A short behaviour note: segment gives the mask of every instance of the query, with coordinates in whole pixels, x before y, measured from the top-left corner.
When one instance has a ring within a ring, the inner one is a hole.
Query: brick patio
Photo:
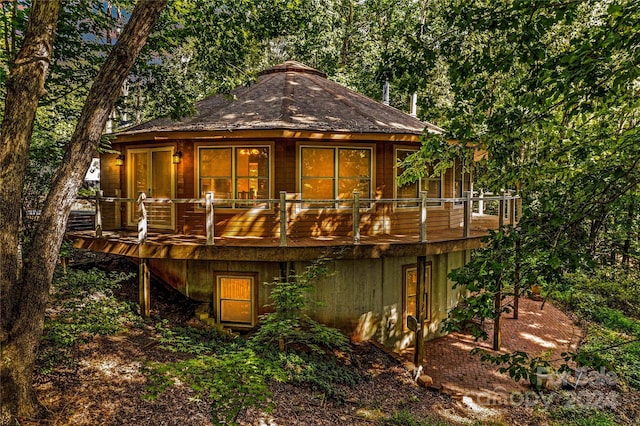
[[[529,390],[524,381],[520,385],[506,375],[498,373],[494,365],[483,365],[479,360],[479,356],[474,356],[469,353],[471,349],[478,346],[491,351],[492,341],[492,324],[488,323],[486,327],[490,340],[475,342],[472,336],[456,333],[425,342],[425,369],[423,373],[429,375],[433,380],[432,386],[455,397],[468,397],[481,404],[501,404],[513,392],[521,392]],[[539,310],[542,302],[523,298],[520,302],[519,319],[514,321],[511,313],[504,316],[502,323],[502,344],[501,353],[509,353],[517,350],[526,352],[533,356],[538,356],[551,350],[551,360],[559,359],[562,352],[575,350],[583,335],[582,330],[560,310],[547,302],[543,311]],[[409,350],[401,355],[406,359],[413,359],[413,351]]]

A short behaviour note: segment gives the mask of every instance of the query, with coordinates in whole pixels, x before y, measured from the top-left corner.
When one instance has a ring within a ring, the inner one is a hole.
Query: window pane
[[[353,192],[357,189],[360,193],[361,198],[369,198],[369,179],[339,179],[338,186],[339,184],[339,192],[338,199],[349,199],[353,198]]]
[[[413,296],[407,297],[407,315],[411,315],[415,316],[416,314],[416,298],[415,293]]]
[[[243,323],[251,324],[251,301],[221,300],[220,307],[220,321],[224,322]]]
[[[333,191],[334,187],[333,178],[302,178],[302,199],[333,199],[334,197]]]
[[[268,148],[264,147],[252,148],[236,148],[236,176],[241,177],[269,177],[269,161]]]
[[[235,299],[250,300],[251,296],[251,278],[239,277],[240,278],[222,277],[220,279],[220,297],[224,299]]]
[[[237,189],[236,198],[239,199],[268,199],[268,194],[269,190],[268,179],[260,178],[251,179],[245,178],[238,178],[236,182]]]
[[[230,177],[231,175],[231,148],[207,148],[205,149],[200,149],[200,176],[205,177],[221,176]]]
[[[303,177],[309,176],[310,177],[334,177],[334,148],[302,148],[301,152],[302,154],[302,169],[301,173]]]
[[[371,160],[370,162],[371,151],[367,149],[339,149],[339,177],[365,177],[370,178],[370,168]]]

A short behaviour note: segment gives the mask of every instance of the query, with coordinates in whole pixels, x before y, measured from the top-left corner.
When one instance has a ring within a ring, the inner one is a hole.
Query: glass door
[[[172,162],[173,147],[166,148],[134,149],[128,151],[130,197],[138,199],[140,192],[144,192],[147,198],[158,198],[169,199],[174,198],[174,168]],[[149,228],[168,229],[174,229],[174,213],[173,204],[165,203],[146,203]],[[131,204],[129,211],[129,225],[136,225],[138,220],[138,212],[137,205]]]

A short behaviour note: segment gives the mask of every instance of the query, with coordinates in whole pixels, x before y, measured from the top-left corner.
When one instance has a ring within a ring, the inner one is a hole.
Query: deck
[[[473,214],[468,236],[464,236],[464,228],[429,230],[426,241],[421,242],[418,232],[401,234],[361,235],[359,243],[354,245],[353,237],[348,235],[293,237],[288,237],[283,247],[278,236],[267,237],[247,236],[217,236],[213,238],[213,244],[209,244],[207,236],[151,231],[146,234],[146,239],[140,243],[138,231],[122,229],[118,230],[102,231],[100,238],[95,231],[72,231],[67,234],[77,248],[138,258],[192,259],[211,260],[256,260],[293,261],[314,259],[323,254],[338,255],[344,259],[375,258],[387,256],[405,256],[434,255],[454,251],[478,248],[482,246],[482,237],[488,235],[488,229],[498,229],[499,217],[492,215],[479,215]]]

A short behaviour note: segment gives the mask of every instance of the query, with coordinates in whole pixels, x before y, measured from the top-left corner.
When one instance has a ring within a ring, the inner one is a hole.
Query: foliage
[[[561,407],[551,411],[550,416],[555,422],[552,424],[556,424],[566,426],[613,426],[619,424],[611,415],[594,408],[574,407]]]
[[[163,320],[156,324],[156,329],[160,332],[161,336],[159,340],[162,345],[161,347],[174,353],[179,352],[195,355],[199,355],[214,352],[218,346],[227,342],[228,337],[219,333],[215,330],[205,329],[199,329],[191,327],[167,327],[168,320]]]
[[[455,282],[454,287],[462,286],[468,293],[464,298],[464,302],[450,310],[447,319],[443,321],[442,328],[443,332],[462,331],[468,331],[477,339],[488,339],[488,335],[484,329],[484,321],[488,318],[495,319],[500,313],[510,311],[510,307],[501,303],[509,293],[501,289],[509,280],[509,276],[512,272],[515,238],[518,238],[518,232],[511,226],[505,226],[497,231],[490,230],[490,235],[483,239],[487,246],[473,252],[471,261],[462,267],[452,271],[448,277]],[[495,299],[499,290],[500,292],[501,308],[497,311],[495,307]]]
[[[324,354],[327,350],[338,349],[342,351],[350,351],[348,338],[337,330],[317,322],[308,315],[308,311],[313,302],[310,299],[310,295],[313,290],[313,285],[316,280],[328,274],[327,263],[329,259],[322,257],[311,263],[301,274],[292,274],[285,280],[275,280],[269,284],[271,288],[270,296],[272,303],[268,306],[272,307],[274,311],[261,317],[259,329],[253,338],[257,343],[278,347],[282,350],[292,347],[298,348],[302,347],[319,354]]]
[[[527,353],[520,351],[515,351],[511,353],[494,355],[483,349],[479,348],[474,348],[470,354],[479,354],[481,362],[485,363],[489,363],[500,366],[497,370],[501,373],[508,373],[510,377],[516,381],[527,380],[533,387],[540,388],[543,386],[543,379],[551,372],[551,364],[549,361],[549,353],[544,354],[536,357],[532,357]],[[560,367],[559,372],[569,371],[566,364]]]
[[[129,326],[139,324],[140,320],[130,304],[117,300],[114,293],[126,281],[131,278],[130,274],[113,272],[108,274],[95,268],[85,271],[70,269],[67,274],[57,277],[53,284],[51,305],[47,312],[39,359],[42,373],[47,373],[52,366],[60,362],[69,360],[70,351],[74,346],[90,340],[96,335],[113,335],[125,330]]]
[[[194,329],[187,327],[168,327],[165,321],[156,325],[161,337],[162,347],[172,352],[190,355],[185,359],[164,363],[156,362],[147,364],[143,369],[148,381],[144,398],[153,400],[171,387],[180,383],[188,385],[199,395],[210,401],[213,419],[221,424],[233,423],[241,411],[251,406],[267,408],[270,394],[267,387],[270,380],[300,384],[322,392],[328,399],[341,400],[344,396],[341,386],[351,386],[363,380],[363,376],[356,369],[333,356],[321,356],[315,352],[309,353],[281,352],[273,348],[265,347],[255,340],[231,339],[215,331]]]
[[[409,411],[405,409],[395,413],[391,416],[383,419],[379,422],[381,426],[443,426],[449,424],[445,422],[422,419],[418,418]]]
[[[621,268],[608,268],[604,267],[593,273],[578,272],[568,275],[564,287],[554,294],[555,298],[566,305],[582,318],[589,321],[585,338],[574,358],[580,363],[597,369],[603,367],[613,371],[633,388],[640,389],[640,320],[638,314],[638,271]]]
[[[144,368],[148,381],[146,399],[155,399],[158,395],[179,382],[188,384],[193,390],[203,395],[211,402],[212,418],[219,424],[235,423],[240,412],[250,406],[263,407],[267,405],[269,394],[266,383],[270,379],[282,381],[286,378],[279,369],[274,369],[272,364],[266,361],[249,347],[232,347],[228,350],[223,350],[216,354],[203,354],[184,360],[168,363],[150,363]]]

